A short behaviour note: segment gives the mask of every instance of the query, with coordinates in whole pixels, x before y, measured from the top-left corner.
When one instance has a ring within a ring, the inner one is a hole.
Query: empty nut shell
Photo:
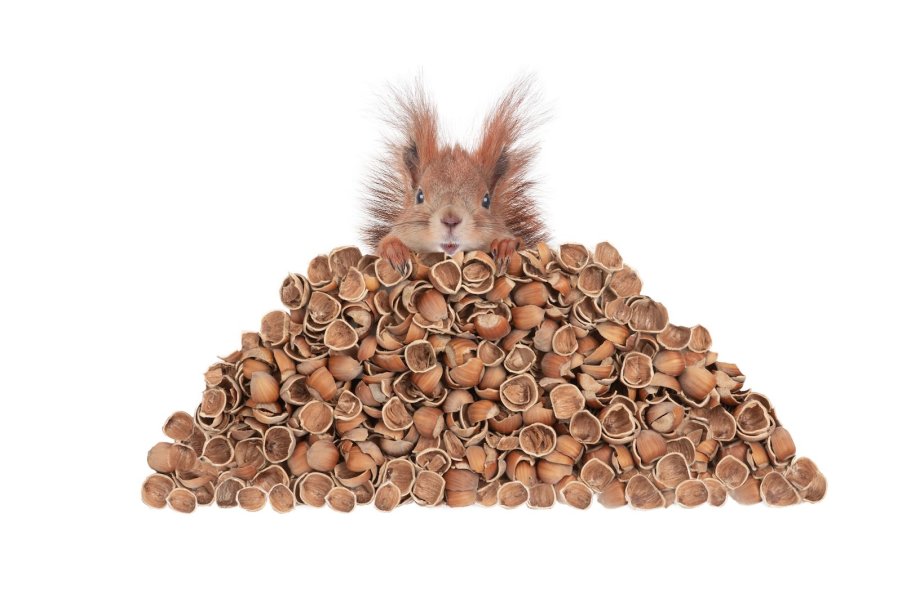
[[[598,496],[598,502],[607,508],[614,508],[621,507],[627,504],[625,493],[625,483],[616,479],[604,489]]]
[[[614,246],[607,242],[603,242],[596,245],[594,256],[595,261],[603,267],[606,271],[611,272],[619,270],[623,267],[623,261],[621,256]]]
[[[654,372],[652,359],[648,356],[642,353],[633,351],[627,354],[624,358],[621,373],[621,379],[625,385],[629,387],[638,388],[645,387],[651,382]]]
[[[775,428],[773,432],[767,439],[766,447],[769,454],[776,464],[786,465],[795,455],[796,449],[793,441],[788,431],[784,428],[780,426]]]
[[[250,386],[250,405],[271,404],[278,399],[280,391],[280,386],[278,382],[272,375],[267,372],[260,371],[252,374]]]
[[[637,420],[633,416],[629,408],[623,402],[611,405],[602,411],[599,417],[601,425],[601,435],[604,440],[613,445],[623,445],[632,441],[637,437],[640,430],[640,426]]]
[[[231,442],[228,438],[221,436],[215,436],[206,441],[203,450],[202,455],[214,465],[219,466],[224,466],[228,464],[232,461],[234,453],[234,449]]]
[[[569,427],[569,432],[572,437],[578,441],[586,445],[591,445],[596,443],[600,440],[602,433],[602,427],[600,422],[592,413],[587,410],[580,410],[573,414],[570,420]]]
[[[749,505],[761,502],[760,489],[760,484],[759,480],[753,477],[749,476],[742,485],[734,489],[729,489],[728,492],[731,497],[740,504]]]
[[[269,462],[274,463],[279,463],[288,459],[293,453],[295,448],[296,438],[293,432],[288,428],[284,426],[274,426],[267,429],[264,435],[263,442],[264,455]]]
[[[311,290],[309,281],[303,275],[297,274],[289,274],[283,282],[280,291],[280,297],[283,304],[290,309],[298,310],[304,307],[309,299]]]
[[[259,511],[266,505],[266,495],[264,491],[256,487],[251,486],[239,489],[236,496],[238,505],[248,511]]]
[[[578,348],[578,344],[574,327],[568,324],[557,329],[552,338],[552,349],[556,354],[566,356],[572,355]]]
[[[237,498],[237,494],[240,489],[244,488],[245,484],[242,480],[230,477],[222,480],[217,484],[214,495],[217,506],[226,508],[238,506]]]
[[[321,507],[325,505],[325,499],[327,495],[332,489],[334,484],[331,478],[324,474],[318,472],[314,472],[306,475],[300,482],[297,489],[298,497],[304,504],[316,507]]]
[[[500,395],[501,401],[505,407],[514,412],[525,411],[534,405],[538,400],[538,387],[534,378],[528,374],[520,374],[507,379],[500,385]]]
[[[666,506],[664,497],[661,493],[648,478],[641,474],[637,474],[629,479],[626,485],[625,494],[626,499],[632,507],[639,509],[652,509]]]
[[[580,272],[577,281],[577,288],[586,295],[593,298],[600,296],[603,290],[606,279],[606,272],[600,265],[594,264],[589,264]]]
[[[415,479],[415,468],[413,463],[409,460],[405,458],[396,458],[387,462],[384,466],[384,481],[393,483],[398,488],[401,495],[406,495],[410,493]]]
[[[655,480],[666,488],[674,489],[681,483],[691,478],[688,465],[683,455],[674,451],[664,456],[656,463],[654,471]]]
[[[318,440],[311,445],[307,451],[306,456],[307,462],[311,468],[320,472],[330,472],[338,462],[339,458],[339,452],[336,446],[331,442],[327,440]]]
[[[142,500],[146,505],[156,508],[162,508],[166,506],[168,496],[175,487],[175,483],[170,477],[160,474],[151,474],[144,482],[142,486]]]
[[[555,501],[555,491],[553,485],[546,483],[538,483],[528,488],[528,496],[527,500],[529,508],[551,508]]]
[[[749,470],[748,466],[733,456],[727,454],[717,465],[715,471],[715,475],[731,490],[737,489],[745,483],[749,476]]]
[[[330,349],[334,351],[341,351],[350,349],[356,345],[358,341],[357,332],[348,323],[340,319],[333,321],[326,327],[323,342]]]
[[[542,307],[546,305],[549,297],[547,285],[540,281],[533,281],[516,286],[511,297],[517,306],[524,306],[528,305]]]
[[[504,360],[504,368],[509,372],[513,374],[521,374],[530,370],[536,362],[536,354],[530,347],[518,344],[511,349]]]
[[[431,267],[429,275],[430,282],[437,290],[446,295],[450,295],[456,293],[460,288],[462,281],[462,273],[459,265],[454,259],[448,259],[437,263]]]
[[[521,430],[518,436],[521,449],[529,455],[536,457],[541,457],[550,454],[555,448],[557,437],[553,428],[544,424],[536,423],[525,427]]]
[[[667,375],[676,377],[680,376],[685,368],[685,363],[682,352],[671,350],[661,350],[655,356],[653,362],[654,371],[663,373]]]
[[[413,423],[413,418],[402,401],[397,397],[393,397],[383,406],[381,411],[382,421],[389,430],[396,431],[402,431],[410,427]]]
[[[704,368],[696,366],[687,366],[678,378],[683,390],[688,397],[700,402],[706,399],[715,386],[716,382],[716,377],[712,372]]]
[[[407,366],[412,372],[421,373],[426,372],[435,367],[437,363],[435,351],[431,343],[425,340],[419,340],[413,342],[405,347],[404,354],[404,359]]]
[[[774,428],[774,420],[764,407],[762,403],[755,399],[751,399],[744,402],[737,407],[733,415],[737,424],[737,433],[740,438],[746,441],[760,441],[768,437]]]
[[[356,505],[356,495],[350,490],[344,487],[336,486],[331,489],[325,496],[326,503],[333,509],[340,512],[347,513],[353,510]]]
[[[295,504],[295,498],[293,493],[285,484],[279,483],[272,487],[269,492],[269,503],[274,510],[279,513],[286,513],[292,510]]]
[[[615,474],[612,468],[607,464],[596,458],[592,458],[583,465],[580,474],[580,479],[586,483],[593,491],[601,493],[615,478]]]
[[[170,507],[176,511],[184,513],[189,513],[193,512],[197,504],[197,500],[194,494],[187,489],[181,488],[174,488],[168,495],[166,500]]]
[[[564,503],[572,507],[579,509],[587,509],[591,504],[593,494],[591,489],[584,483],[576,480],[572,480],[565,485],[561,490],[561,497]]]
[[[502,507],[509,508],[513,508],[523,504],[528,500],[529,496],[528,489],[520,481],[510,481],[501,485],[497,493],[498,502]]]
[[[423,470],[417,474],[411,493],[415,501],[421,505],[433,506],[438,504],[444,495],[445,481],[443,477],[437,473],[427,470]]]
[[[183,411],[179,411],[174,413],[168,418],[163,427],[164,434],[175,441],[184,441],[190,438],[194,430],[194,420],[191,415]]]
[[[328,404],[322,401],[315,400],[308,403],[299,409],[299,425],[306,431],[313,434],[321,434],[326,432],[333,426],[333,408]]]
[[[726,488],[724,486],[718,479],[711,477],[703,480],[708,492],[708,503],[713,506],[721,506],[725,502],[727,494]]]
[[[796,490],[784,477],[780,472],[772,471],[765,475],[760,484],[760,491],[761,497],[768,505],[782,507],[796,504],[800,502],[800,496]]]
[[[578,387],[572,384],[565,383],[555,386],[549,393],[549,397],[555,417],[560,420],[567,420],[571,419],[573,415],[581,410],[585,407],[585,397]]]
[[[668,313],[665,307],[661,303],[648,299],[642,299],[631,304],[631,315],[629,323],[631,328],[635,331],[640,332],[656,333],[663,332],[668,323]]]
[[[695,479],[687,479],[680,483],[675,490],[675,500],[677,504],[683,507],[692,508],[703,504],[707,502],[709,498],[708,486],[703,481]]]
[[[401,493],[397,486],[390,481],[382,484],[376,491],[374,501],[374,506],[381,511],[391,511],[399,505],[401,500]]]
[[[641,464],[646,466],[650,466],[658,459],[664,456],[667,451],[665,439],[658,432],[648,429],[640,431],[636,438],[634,448]]]

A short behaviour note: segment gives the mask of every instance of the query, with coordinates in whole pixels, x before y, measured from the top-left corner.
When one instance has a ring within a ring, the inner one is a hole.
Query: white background
[[[897,300],[902,113],[900,19],[894,3],[824,2],[550,3],[336,3],[328,10],[304,3],[176,2],[5,2],[0,9],[0,233],[2,248],[3,477],[2,516],[4,596],[35,596],[48,592],[100,596],[518,596],[771,596],[843,594],[898,596],[899,314]],[[706,324],[722,359],[739,363],[751,387],[768,395],[800,451],[815,460],[830,482],[824,502],[784,509],[736,506],[644,512],[620,510],[426,509],[410,505],[388,515],[366,506],[348,515],[300,507],[287,516],[205,508],[189,516],[145,507],[139,496],[147,449],[163,438],[160,426],[170,412],[197,407],[207,365],[238,347],[241,331],[258,329],[260,316],[280,306],[277,292],[283,277],[334,246],[358,243],[360,185],[381,137],[377,97],[387,84],[409,80],[421,68],[450,137],[470,142],[485,112],[517,74],[533,72],[553,117],[537,134],[543,148],[536,170],[556,243],[612,241],[677,324]]]

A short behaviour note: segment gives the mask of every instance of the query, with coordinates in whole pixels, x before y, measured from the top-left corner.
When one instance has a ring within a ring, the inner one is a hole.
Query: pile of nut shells
[[[517,252],[499,271],[492,257],[482,252],[416,254],[401,272],[354,247],[342,247],[313,259],[305,275],[289,274],[279,292],[286,309],[264,315],[259,333],[244,333],[240,348],[211,366],[205,374],[206,389],[193,415],[179,411],[166,420],[163,430],[170,440],[153,446],[146,459],[154,472],[143,482],[142,497],[146,504],[190,513],[198,504],[259,510],[268,502],[279,513],[303,504],[346,512],[363,503],[387,512],[404,503],[546,508],[558,501],[583,510],[595,499],[606,507],[650,508],[723,504],[728,496],[743,504],[789,505],[821,500],[827,481],[810,459],[798,457],[791,435],[781,425],[767,396],[743,388],[745,377],[736,364],[720,361],[705,327],[671,324],[665,306],[641,293],[641,280],[607,241],[591,251],[581,245],[539,246]]]

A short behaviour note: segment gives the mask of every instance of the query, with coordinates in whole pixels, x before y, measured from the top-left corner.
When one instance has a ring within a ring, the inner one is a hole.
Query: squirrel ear
[[[488,178],[489,191],[494,195],[494,191],[498,181],[504,177],[508,172],[510,168],[510,153],[508,147],[503,147]]]
[[[416,142],[410,142],[402,149],[402,160],[410,176],[411,187],[416,188],[420,179],[421,174],[420,169],[420,160]]]
[[[516,81],[496,104],[484,121],[482,135],[473,155],[483,171],[490,190],[494,195],[496,186],[503,180],[514,180],[524,176],[536,151],[534,146],[523,147],[521,140],[542,119],[530,113],[535,102],[532,77],[526,76]]]
[[[394,144],[399,165],[410,177],[408,183],[411,188],[416,188],[425,168],[438,155],[438,142],[439,136],[436,110],[424,89],[421,78],[417,77],[415,81],[408,85],[400,87],[390,86],[390,97],[387,102],[388,113],[385,119],[401,137]]]

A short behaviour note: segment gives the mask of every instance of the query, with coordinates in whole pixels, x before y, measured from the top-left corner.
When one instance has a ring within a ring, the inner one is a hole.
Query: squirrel
[[[479,141],[471,151],[456,143],[452,146],[440,139],[436,109],[425,93],[419,78],[407,91],[391,86],[386,121],[396,135],[385,140],[385,150],[369,173],[363,205],[367,219],[360,231],[363,239],[397,270],[404,268],[412,252],[442,252],[450,256],[460,251],[481,250],[491,254],[500,272],[505,273],[512,255],[522,246],[531,246],[547,240],[548,233],[533,192],[536,182],[528,173],[538,149],[536,144],[523,144],[523,137],[539,122],[532,106],[532,79],[523,76],[511,85],[484,120]]]

